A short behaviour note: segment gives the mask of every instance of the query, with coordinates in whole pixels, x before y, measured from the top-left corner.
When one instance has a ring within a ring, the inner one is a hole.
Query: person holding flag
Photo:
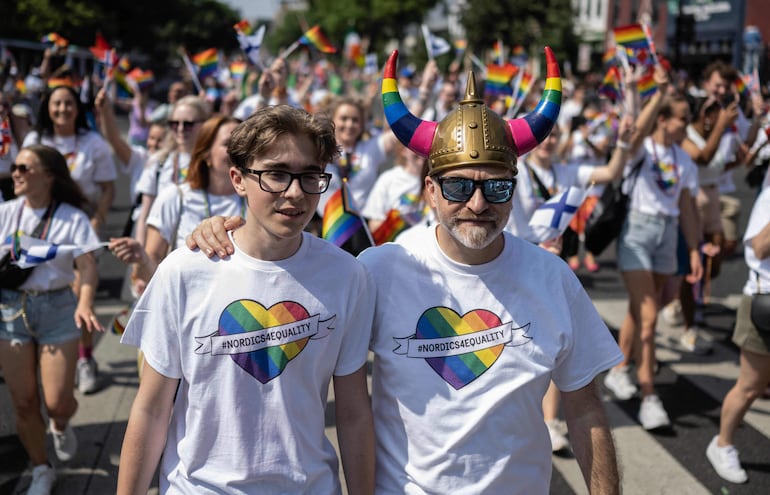
[[[269,68],[262,73],[259,79],[257,94],[251,96],[244,99],[237,107],[233,113],[234,117],[243,121],[259,109],[269,105],[276,105],[285,104],[297,108],[302,108],[302,105],[287,85],[288,81],[288,66],[285,59],[278,57],[271,63]]]
[[[52,259],[32,267],[25,280],[15,287],[7,286],[10,277],[6,271],[0,275],[3,286],[0,292],[0,362],[14,407],[17,433],[32,464],[32,479],[28,493],[49,494],[56,479],[56,473],[48,458],[46,446],[46,430],[50,426],[57,458],[64,463],[71,460],[77,452],[77,439],[70,422],[79,406],[74,396],[75,372],[78,359],[78,340],[82,332],[104,331],[93,311],[93,303],[98,282],[96,261],[92,253],[81,254],[75,257],[73,251],[62,250]],[[20,237],[24,235],[39,238],[54,244],[94,245],[99,242],[86,214],[82,209],[87,203],[87,199],[69,173],[66,159],[55,149],[45,145],[33,144],[22,149],[11,167],[16,199],[0,204],[0,239],[11,261],[20,261],[26,254],[20,247]],[[75,281],[75,268],[80,273],[77,299],[70,285]],[[47,426],[40,407],[44,406],[50,421]],[[38,393],[42,385],[43,399]]]

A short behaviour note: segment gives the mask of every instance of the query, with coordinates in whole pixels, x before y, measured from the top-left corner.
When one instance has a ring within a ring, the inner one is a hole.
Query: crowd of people
[[[657,317],[682,327],[680,349],[700,355],[711,351],[701,312],[724,258],[742,250],[750,272],[737,313],[733,340],[740,349],[740,375],[723,404],[719,434],[703,449],[718,475],[734,484],[747,482],[732,436],[749,407],[770,385],[770,335],[756,320],[755,294],[770,293],[770,145],[765,90],[746,95],[736,91],[737,71],[724,61],[710,63],[696,82],[657,63],[653,70],[657,92],[643,100],[636,89],[644,71],[632,67],[624,70],[625,92],[617,102],[600,95],[591,78],[564,77],[551,51],[546,49],[546,76],[515,117],[508,116],[509,99],[484,91],[483,74],[463,71],[458,60],[442,71],[432,59],[419,71],[398,65],[394,53],[380,76],[302,56],[274,59],[261,73],[252,68],[240,85],[211,77],[198,95],[183,74],[169,85],[165,103],[153,102],[146,87],[123,101],[96,76],[89,76],[88,92],[71,68],[51,72],[49,51],[24,95],[9,82],[0,94],[0,236],[4,270],[21,256],[21,236],[77,246],[108,240],[110,253],[127,264],[127,282],[136,305],[122,340],[141,349],[141,380],[121,452],[118,493],[145,493],[159,464],[161,491],[249,493],[256,486],[269,493],[339,493],[338,457],[323,433],[326,391],[333,382],[341,460],[349,493],[499,492],[548,493],[552,453],[572,448],[591,493],[617,493],[621,486],[611,433],[597,392],[601,382],[618,402],[640,396],[639,422],[647,431],[671,426],[655,387]],[[70,420],[78,408],[74,388],[87,395],[100,388],[91,332],[104,330],[92,311],[98,278],[94,253],[58,256],[1,285],[0,365],[13,402],[17,432],[31,460],[31,494],[50,494],[57,473],[46,453],[46,417],[58,460],[66,463],[78,450]],[[617,241],[617,269],[628,293],[628,309],[616,342],[573,272],[606,270],[586,244],[586,226],[606,184],[622,181],[630,209]],[[326,208],[342,185],[373,232],[396,212],[407,227],[394,242],[367,249],[347,242],[341,249],[319,238]],[[573,186],[587,190],[587,198],[562,236],[538,239],[529,222],[538,207]],[[120,182],[127,186],[133,204],[121,235],[105,239],[105,221]],[[732,196],[736,171],[748,172],[759,192],[754,205],[740,204]],[[736,222],[741,208],[752,210],[745,233]],[[121,133],[115,111],[128,113],[129,133]],[[366,365],[369,351],[374,357],[370,403]]]

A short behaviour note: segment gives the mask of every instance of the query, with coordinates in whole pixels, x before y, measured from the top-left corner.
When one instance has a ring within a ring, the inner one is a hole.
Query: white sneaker
[[[32,471],[32,480],[27,492],[27,495],[50,495],[52,489],[56,481],[55,469],[47,464],[43,464],[35,467]]]
[[[63,432],[59,432],[55,428],[53,421],[50,424],[50,429],[53,437],[55,453],[60,461],[65,462],[73,458],[77,452],[78,442],[71,425],[68,423]]]
[[[747,482],[748,478],[745,470],[741,468],[737,449],[732,445],[719,447],[717,443],[718,436],[715,436],[707,447],[706,454],[709,461],[714,469],[720,477],[730,482],[738,484]]]
[[[546,422],[552,446],[552,452],[557,452],[565,450],[569,448],[569,442],[566,436],[567,431],[566,424],[558,419],[554,419]]]
[[[639,420],[645,430],[652,430],[670,425],[670,420],[657,395],[650,395],[643,398],[639,413]]]
[[[98,368],[96,363],[93,359],[79,358],[77,362],[76,375],[76,382],[80,392],[85,394],[94,392],[97,388],[97,380]]]
[[[685,351],[700,355],[704,355],[709,353],[713,350],[713,345],[711,341],[707,340],[701,336],[701,332],[698,327],[686,328],[681,336],[679,341],[681,346]]]
[[[612,368],[607,374],[604,379],[604,384],[615,396],[619,400],[628,400],[633,397],[637,391],[637,387],[632,383],[628,371],[628,367],[622,367],[618,368]]]
[[[681,302],[677,299],[675,299],[665,306],[661,311],[661,317],[663,321],[672,326],[681,326],[684,322],[682,314]]]

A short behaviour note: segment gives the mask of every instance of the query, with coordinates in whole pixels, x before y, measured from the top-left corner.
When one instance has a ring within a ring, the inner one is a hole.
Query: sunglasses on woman
[[[512,197],[516,183],[516,179],[510,178],[475,180],[469,178],[449,177],[438,177],[433,179],[439,183],[442,195],[446,200],[454,202],[466,202],[470,200],[477,188],[480,188],[486,201],[491,204],[500,204],[508,202]]]
[[[26,174],[30,169],[29,165],[23,164],[19,164],[13,163],[10,168],[10,172],[12,173],[16,171],[17,171],[21,174]]]
[[[174,130],[178,130],[179,126],[182,125],[184,131],[188,131],[192,129],[200,121],[193,121],[173,120],[169,120],[168,123],[169,127]]]

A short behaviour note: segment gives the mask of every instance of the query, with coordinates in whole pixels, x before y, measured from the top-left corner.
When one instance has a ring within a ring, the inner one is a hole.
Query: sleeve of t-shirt
[[[367,359],[375,306],[374,287],[372,277],[364,267],[360,265],[360,269],[355,271],[355,278],[351,284],[352,301],[350,303],[350,315],[345,320],[344,336],[333,374],[335,376],[344,376],[353,373],[363,366]]]
[[[746,244],[750,243],[755,236],[765,227],[770,219],[770,189],[764,188],[756,200],[751,212],[750,217],[746,228],[743,241]]]
[[[72,243],[77,245],[90,246],[94,245],[100,242],[98,236],[91,225],[88,216],[78,208],[73,215]]]
[[[552,378],[559,390],[567,392],[578,390],[587,385],[601,372],[621,362],[624,357],[616,342],[585,291],[576,279],[570,283],[573,294],[569,306],[571,318],[571,333],[570,338],[563,352],[558,356]]]
[[[91,135],[91,141],[90,145],[91,151],[90,155],[94,165],[94,173],[93,178],[94,182],[109,182],[113,181],[118,177],[111,150],[107,142],[95,133]]]
[[[369,219],[376,220],[383,220],[387,215],[389,208],[385,203],[386,201],[387,188],[384,184],[383,178],[387,176],[380,175],[374,185],[361,212],[362,216]]]
[[[180,298],[179,288],[181,284],[176,263],[170,258],[168,261],[160,264],[143,294],[137,302],[121,339],[121,343],[138,347],[143,351],[146,363],[163,376],[175,379],[182,378],[179,335],[179,322],[178,315],[184,312],[183,302]]]
[[[147,195],[153,196],[157,196],[157,178],[160,165],[157,159],[149,158],[136,185],[136,192]]]
[[[30,131],[25,137],[23,141],[22,146],[23,148],[37,143],[38,138],[38,134],[37,131]]]
[[[683,187],[688,189],[693,197],[697,196],[699,186],[698,185],[698,175],[697,166],[690,158],[688,154],[685,163],[683,163],[684,168],[683,175]]]
[[[153,203],[147,219],[147,225],[156,228],[159,232],[162,238],[171,245],[175,242],[174,233],[180,214],[180,187],[169,187],[163,189],[160,194]]]

